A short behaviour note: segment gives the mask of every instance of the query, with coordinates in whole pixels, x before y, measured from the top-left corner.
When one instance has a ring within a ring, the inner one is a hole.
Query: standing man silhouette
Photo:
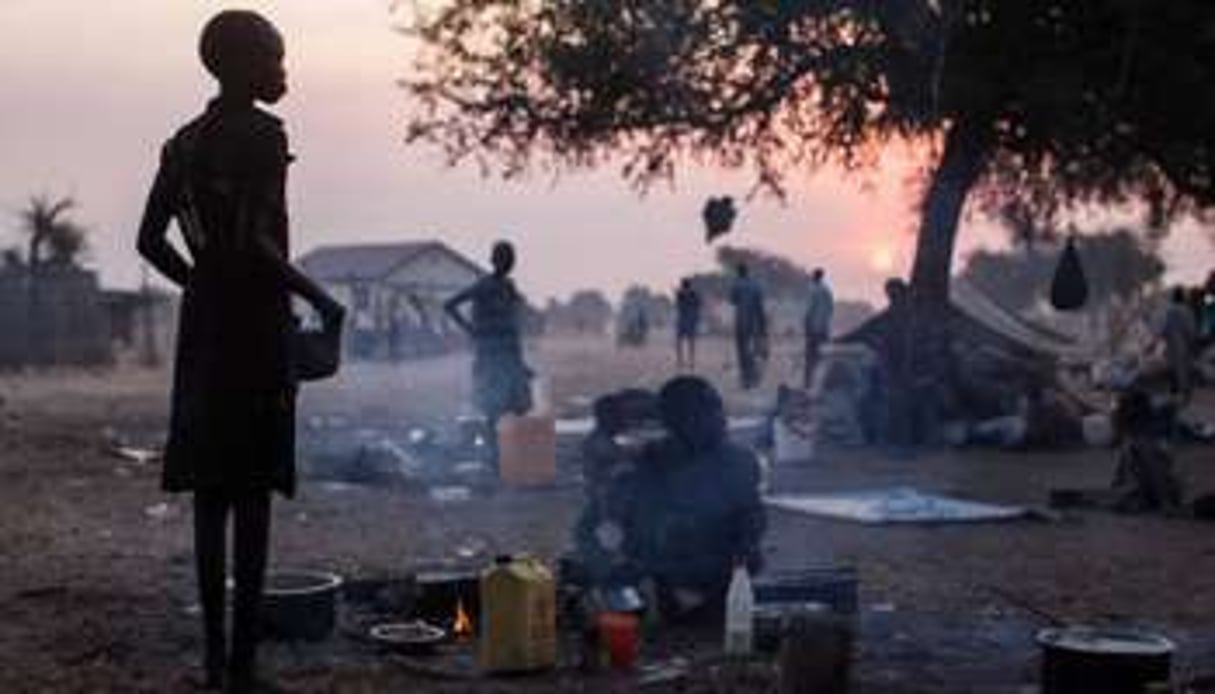
[[[184,126],[165,144],[139,232],[138,251],[150,264],[183,290],[174,377],[170,429],[162,481],[165,491],[193,491],[195,550],[205,634],[205,687],[250,692],[255,684],[258,615],[266,568],[272,491],[291,496],[295,488],[294,449],[294,406],[296,390],[288,348],[292,326],[290,294],[301,296],[317,310],[328,329],[342,324],[342,306],[289,263],[285,182],[290,155],[281,121],[255,105],[276,103],[286,94],[283,39],[271,22],[249,11],[224,11],[212,18],[202,32],[199,50],[204,67],[219,81],[219,93],[199,116]],[[226,648],[225,627],[226,525],[233,517],[235,597],[230,651]],[[168,225],[176,218],[188,254],[184,257],[167,240]]]
[[[804,317],[804,333],[805,345],[803,386],[808,390],[812,388],[814,372],[819,361],[822,345],[830,340],[831,326],[834,310],[834,297],[824,278],[824,271],[820,268],[816,268],[812,271],[806,311]]]
[[[762,362],[767,358],[767,322],[763,292],[757,281],[751,278],[746,264],[739,264],[736,269],[736,278],[730,292],[730,300],[734,307],[734,327],[736,348],[740,374],[740,385],[745,391],[758,386],[762,378]]]
[[[676,346],[677,368],[682,370],[686,368],[695,371],[696,365],[696,343],[698,335],[702,306],[701,296],[693,287],[689,279],[685,278],[681,281],[675,297],[676,311]]]

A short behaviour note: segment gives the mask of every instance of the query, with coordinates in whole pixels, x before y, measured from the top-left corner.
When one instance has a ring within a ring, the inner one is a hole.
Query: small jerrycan
[[[522,415],[506,414],[499,420],[497,433],[500,479],[503,484],[509,486],[541,486],[554,483],[556,476],[556,437],[555,420],[551,415],[533,414]]]
[[[481,624],[479,659],[481,667],[487,672],[502,673],[536,671],[555,667],[557,659],[556,611],[555,583],[551,573],[535,558],[524,556],[517,557],[503,556],[482,573],[480,582]]]

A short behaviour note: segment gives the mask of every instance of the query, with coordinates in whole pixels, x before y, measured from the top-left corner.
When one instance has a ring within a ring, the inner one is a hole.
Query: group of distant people
[[[764,365],[770,357],[769,322],[763,287],[751,274],[746,264],[738,264],[728,298],[733,310],[733,334],[740,384],[745,389],[753,389],[762,381]],[[821,355],[822,346],[830,340],[834,306],[834,298],[821,268],[814,268],[806,291],[802,327],[804,343],[803,386],[809,390]],[[675,295],[676,364],[679,369],[696,370],[696,344],[700,329],[703,306],[701,297],[690,280],[685,278],[680,283]]]

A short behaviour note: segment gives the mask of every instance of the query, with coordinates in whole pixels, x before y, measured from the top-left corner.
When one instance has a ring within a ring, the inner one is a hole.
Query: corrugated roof
[[[298,263],[309,276],[319,280],[338,281],[348,280],[371,281],[382,279],[401,265],[424,252],[437,250],[448,254],[475,269],[475,264],[438,241],[416,241],[412,242],[354,244],[323,246],[314,249],[299,259]]]

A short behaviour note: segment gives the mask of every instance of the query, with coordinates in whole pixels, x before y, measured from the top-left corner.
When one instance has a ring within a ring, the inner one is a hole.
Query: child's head
[[[898,278],[889,278],[884,285],[884,290],[889,304],[894,306],[903,304],[909,295],[909,287],[904,279]]]
[[[609,435],[616,435],[625,429],[625,418],[620,406],[619,399],[612,395],[605,395],[595,400],[593,404],[593,412],[595,427],[600,431]]]
[[[507,241],[499,241],[494,244],[491,253],[491,263],[496,274],[503,276],[509,275],[515,266],[516,258],[515,251],[513,245]]]
[[[660,415],[664,425],[672,436],[693,451],[705,451],[714,449],[726,441],[728,437],[725,409],[720,394],[708,381],[696,376],[679,376],[668,381],[659,392],[659,403]]]
[[[286,92],[286,74],[283,66],[284,44],[281,35],[272,23],[257,13],[243,10],[228,10],[215,15],[204,28],[199,43],[199,53],[204,66],[221,84],[224,90],[248,95],[256,100],[275,104]]]

